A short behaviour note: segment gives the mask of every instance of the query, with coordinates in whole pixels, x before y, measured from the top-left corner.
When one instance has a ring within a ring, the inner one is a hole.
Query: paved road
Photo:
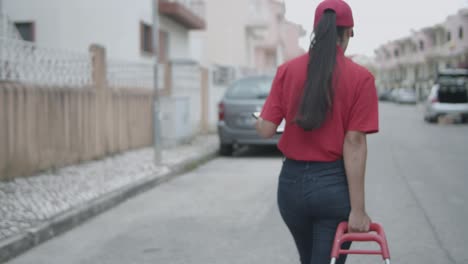
[[[169,263],[173,264],[192,263],[243,263],[247,264],[258,263],[297,263],[297,256],[291,239],[277,212],[275,196],[278,170],[281,164],[281,156],[265,149],[243,153],[234,158],[219,158],[186,175],[139,196],[71,231],[28,252],[10,263],[60,264],[65,263]],[[468,126],[438,126],[423,123],[419,110],[413,106],[397,106],[384,103],[381,107],[381,133],[369,138],[370,156],[368,164],[367,195],[368,205],[371,216],[386,227],[393,257],[393,263],[451,263],[468,264],[468,207],[466,203],[468,199]],[[348,263],[355,264],[380,263],[377,257],[352,257]]]

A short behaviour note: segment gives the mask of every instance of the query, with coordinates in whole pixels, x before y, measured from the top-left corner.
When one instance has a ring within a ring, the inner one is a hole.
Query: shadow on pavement
[[[243,158],[247,157],[260,158],[283,158],[282,154],[276,146],[243,146],[239,148],[234,152],[233,157],[239,157]]]

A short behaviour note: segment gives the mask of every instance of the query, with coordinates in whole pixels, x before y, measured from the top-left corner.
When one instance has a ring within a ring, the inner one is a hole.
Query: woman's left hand
[[[362,233],[369,232],[370,228],[371,220],[370,218],[364,210],[351,210],[351,212],[349,216],[348,225],[348,232],[353,233]]]

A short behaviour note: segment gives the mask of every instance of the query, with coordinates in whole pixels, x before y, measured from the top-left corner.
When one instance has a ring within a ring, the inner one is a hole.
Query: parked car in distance
[[[432,88],[425,105],[424,119],[428,122],[436,122],[440,116],[444,116],[448,115],[463,122],[468,121],[468,69],[446,69],[448,70],[443,70],[438,73],[438,78],[435,85]]]
[[[276,145],[281,135],[281,132],[284,128],[284,123],[278,128],[279,133],[270,139],[261,138],[257,133],[255,128],[256,118],[251,114],[260,112],[270,91],[273,80],[273,76],[252,76],[238,80],[229,86],[224,96],[218,106],[218,134],[220,141],[220,154],[226,156],[232,155],[235,145]]]
[[[405,104],[416,104],[417,102],[417,97],[415,91],[411,89],[400,89],[396,92],[394,100],[396,103]]]
[[[396,88],[394,89],[392,89],[389,96],[389,101],[396,102],[399,92],[400,89]]]
[[[391,96],[392,90],[388,89],[386,89],[381,91],[380,91],[378,95],[379,100],[382,101],[391,101]]]

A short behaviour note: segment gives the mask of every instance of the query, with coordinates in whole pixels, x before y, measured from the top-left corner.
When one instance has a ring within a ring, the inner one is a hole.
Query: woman
[[[374,79],[369,71],[353,62],[343,55],[353,34],[354,23],[351,8],[343,0],[325,0],[316,8],[314,28],[314,36],[308,53],[284,64],[278,68],[270,93],[256,126],[259,134],[266,138],[272,137],[282,120],[286,119],[286,127],[278,145],[285,157],[279,179],[278,192],[278,204],[282,217],[292,234],[299,252],[302,264],[324,264],[330,262],[330,254],[336,228],[341,221],[349,221],[349,232],[368,232],[371,220],[367,214],[365,206],[364,181],[367,153],[366,134],[378,132],[378,103]],[[346,257],[342,255],[337,263],[345,263]],[[349,248],[350,244],[344,245]]]

